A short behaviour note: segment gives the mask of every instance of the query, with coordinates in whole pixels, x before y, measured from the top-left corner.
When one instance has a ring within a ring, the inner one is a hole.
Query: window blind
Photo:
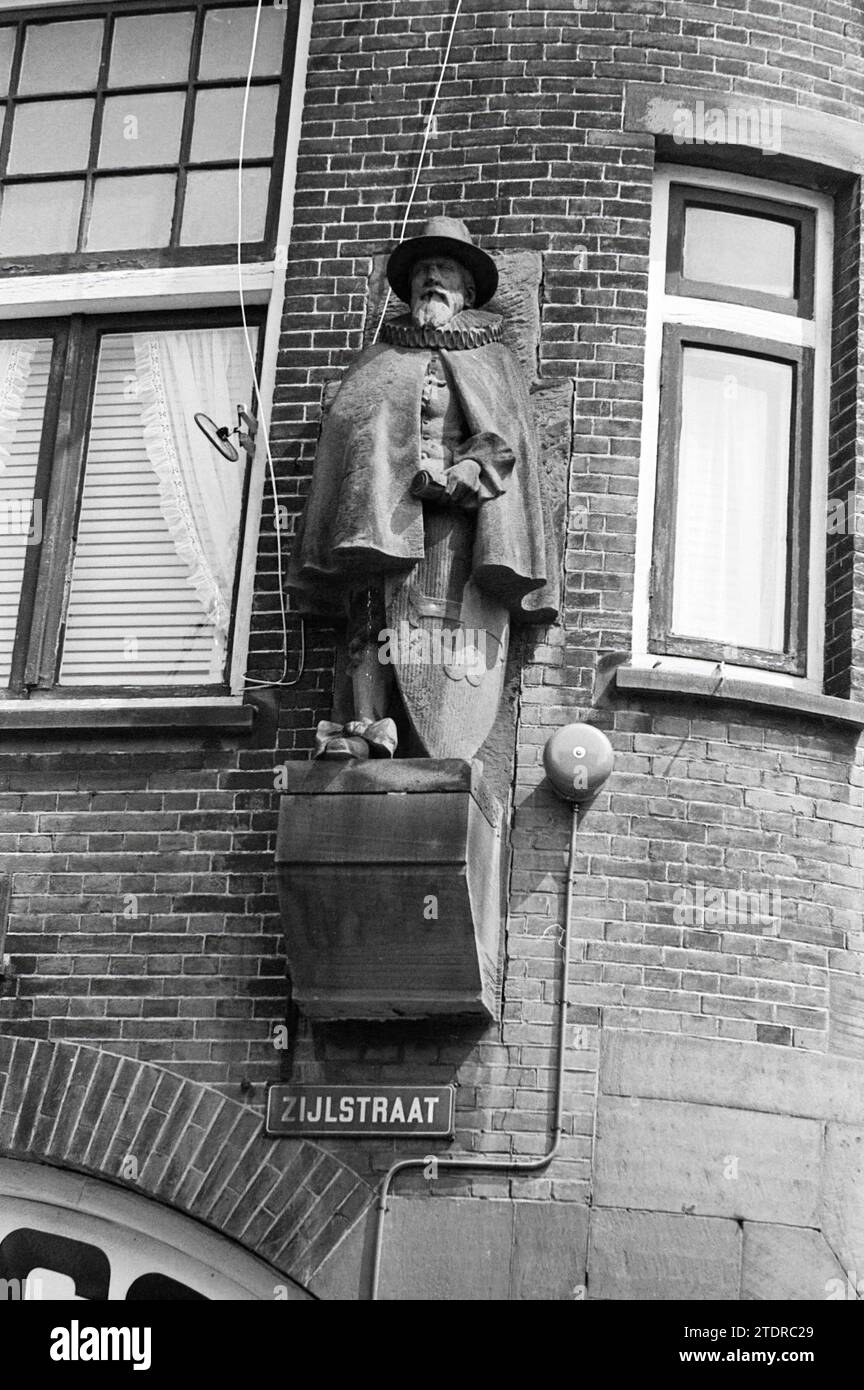
[[[216,614],[200,579],[209,558],[199,546],[197,555],[178,541],[177,505],[203,531],[202,506],[190,492],[189,476],[181,477],[176,464],[180,451],[203,494],[224,484],[232,527],[219,535],[219,560],[229,589],[235,566],[242,497],[243,464],[221,460],[190,422],[195,409],[211,410],[219,423],[234,422],[227,401],[249,400],[250,370],[241,331],[216,329],[197,333],[156,335],[114,334],[102,338],[96,382],[66,624],[60,682],[66,685],[191,685],[221,681],[226,656],[227,618]],[[227,351],[228,367],[210,370],[222,379],[209,382],[193,375],[183,401],[168,389],[169,418],[164,409],[156,431],[175,433],[165,442],[175,465],[175,501],[166,493],[166,477],[154,467],[153,411],[142,370],[142,347],[153,343],[155,353],[189,339],[200,346],[208,331]],[[203,549],[213,546],[207,531]]]
[[[41,514],[34,511],[33,496],[46,402],[52,347],[51,340],[0,340],[0,677],[5,685],[9,679],[20,597],[28,544],[39,542],[41,531]]]

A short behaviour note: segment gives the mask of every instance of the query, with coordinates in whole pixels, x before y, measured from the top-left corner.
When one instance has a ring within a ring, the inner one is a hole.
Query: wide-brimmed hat
[[[397,296],[406,303],[410,303],[412,272],[418,260],[439,256],[452,258],[469,269],[473,277],[476,291],[475,306],[479,307],[492,298],[498,286],[498,272],[494,261],[488,254],[475,245],[465,224],[459,219],[442,216],[428,220],[421,235],[406,239],[395,248],[388,260],[386,274],[391,287]]]

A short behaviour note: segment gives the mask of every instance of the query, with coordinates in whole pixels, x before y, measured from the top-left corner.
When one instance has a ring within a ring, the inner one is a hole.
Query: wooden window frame
[[[179,242],[190,162],[196,94],[203,90],[245,88],[245,79],[197,79],[206,13],[215,9],[253,7],[255,0],[138,0],[120,9],[114,0],[94,0],[90,3],[0,11],[0,28],[18,27],[10,80],[10,94],[15,92],[22,59],[25,25],[105,18],[97,87],[88,91],[61,91],[19,98],[11,94],[2,100],[7,110],[0,145],[0,200],[6,187],[70,180],[86,180],[77,238],[83,246],[92,206],[96,177],[117,175],[118,169],[97,170],[105,96],[121,95],[133,97],[156,93],[185,92],[185,103],[178,163],[128,168],[129,176],[168,173],[177,173],[170,245],[162,248],[109,251],[77,251],[33,256],[0,256],[0,275],[14,276],[122,268],[158,268],[222,263],[237,258],[237,243],[181,246]],[[46,100],[79,99],[94,96],[96,105],[93,119],[87,169],[39,174],[6,175],[16,104],[32,104]],[[189,70],[185,83],[149,84],[112,88],[107,85],[113,27],[115,19],[185,11],[195,12]],[[271,260],[277,233],[286,151],[288,122],[294,74],[300,6],[298,0],[285,4],[286,26],[280,74],[252,79],[251,88],[280,83],[272,158],[243,158],[243,170],[270,167],[270,182],[263,239],[258,242],[241,244],[241,259],[246,262]],[[239,160],[227,156],[225,160],[196,162],[194,169],[236,169]]]
[[[53,337],[54,345],[33,497],[42,503],[43,523],[40,543],[27,548],[8,688],[0,691],[0,702],[26,699],[37,693],[40,699],[200,697],[228,693],[243,545],[238,543],[230,625],[221,682],[188,685],[116,684],[78,686],[59,682],[67,606],[71,587],[75,542],[83,492],[92,407],[101,338],[106,334],[243,326],[239,309],[172,310],[136,315],[110,313],[0,324],[0,337],[29,338]],[[256,374],[260,380],[265,320],[264,310],[250,307],[245,314],[250,328],[257,328]],[[246,461],[238,536],[244,535],[251,469]],[[254,414],[256,402],[250,398],[249,405]]]
[[[648,627],[650,647],[659,654],[719,660],[800,677],[806,676],[808,647],[808,605],[812,427],[813,413],[813,349],[711,328],[666,323],[663,329],[659,431]],[[672,633],[675,540],[681,416],[683,349],[689,346],[733,353],[791,364],[794,372],[787,503],[787,546],[784,649],[782,653],[704,639],[690,638]]]
[[[668,231],[666,249],[666,294],[726,302],[811,319],[814,311],[815,210],[801,205],[733,193],[727,190],[714,190],[700,185],[672,182],[669,189]],[[693,207],[752,216],[793,225],[796,231],[795,254],[795,292],[792,298],[741,288],[688,279],[683,272],[684,234],[687,207]]]

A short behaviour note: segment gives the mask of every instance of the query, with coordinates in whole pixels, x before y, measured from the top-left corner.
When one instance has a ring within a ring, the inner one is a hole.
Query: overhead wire
[[[288,618],[285,594],[282,541],[277,483],[270,439],[270,430],[262,395],[255,352],[252,346],[244,295],[242,250],[243,246],[243,184],[245,141],[252,80],[256,60],[263,0],[257,0],[249,63],[244,93],[241,122],[237,190],[238,215],[237,228],[237,262],[240,312],[246,348],[250,362],[257,405],[258,435],[263,437],[266,452],[267,470],[273,506],[273,522],[276,539],[278,596],[281,620],[283,665],[281,676],[275,681],[262,680],[245,673],[243,684],[260,688],[282,688],[296,685],[302,677],[305,666],[305,620],[300,616],[300,659],[297,674],[288,681]]]
[[[263,437],[266,452],[268,476],[273,504],[277,555],[277,577],[283,646],[283,665],[281,677],[275,681],[263,681],[245,674],[244,684],[261,688],[276,688],[296,685],[302,676],[305,666],[305,620],[300,617],[300,662],[296,675],[288,681],[288,618],[285,597],[282,542],[277,488],[268,421],[262,399],[255,354],[252,347],[243,289],[242,231],[243,223],[243,182],[245,141],[250,95],[260,29],[263,0],[257,0],[249,64],[244,92],[242,112],[237,190],[238,208],[237,261],[241,320],[255,388],[259,421],[259,432]],[[441,89],[448,65],[455,31],[463,0],[457,0],[446,47],[425,127],[419,157],[401,225],[398,241],[404,240],[433,128]],[[391,298],[389,286],[372,341],[377,342]]]
[[[407,227],[424,162],[429,140],[434,126],[436,110],[441,89],[448,65],[455,31],[463,0],[457,0],[446,48],[425,128],[421,149],[413,182],[402,222],[397,244],[404,240]],[[391,291],[389,285],[375,332],[372,340],[373,344],[377,342],[391,298]]]

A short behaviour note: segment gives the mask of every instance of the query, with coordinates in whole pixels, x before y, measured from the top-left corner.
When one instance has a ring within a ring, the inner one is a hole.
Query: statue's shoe
[[[364,735],[372,757],[393,757],[397,747],[397,729],[394,721],[389,718],[384,718],[369,725]]]
[[[329,741],[335,736],[343,734],[343,726],[332,721],[322,720],[317,724],[315,735],[315,749],[313,757],[319,759],[325,752]]]
[[[330,760],[364,760],[370,757],[393,757],[397,746],[397,732],[395,723],[392,719],[386,718],[377,721],[355,720],[343,726],[331,721],[320,721],[316,729],[314,758]]]
[[[351,736],[352,730],[332,721],[321,720],[316,729],[314,758],[329,760],[364,760],[369,758],[369,747],[362,737]]]
[[[354,760],[368,760],[370,753],[369,747],[364,739],[359,737],[348,737],[337,735],[328,740],[323,751],[316,755],[323,760],[343,761]]]
[[[393,757],[397,746],[397,729],[394,721],[388,717],[376,721],[364,720],[353,720],[345,726],[345,733],[350,736],[362,737],[368,745],[370,757]]]

